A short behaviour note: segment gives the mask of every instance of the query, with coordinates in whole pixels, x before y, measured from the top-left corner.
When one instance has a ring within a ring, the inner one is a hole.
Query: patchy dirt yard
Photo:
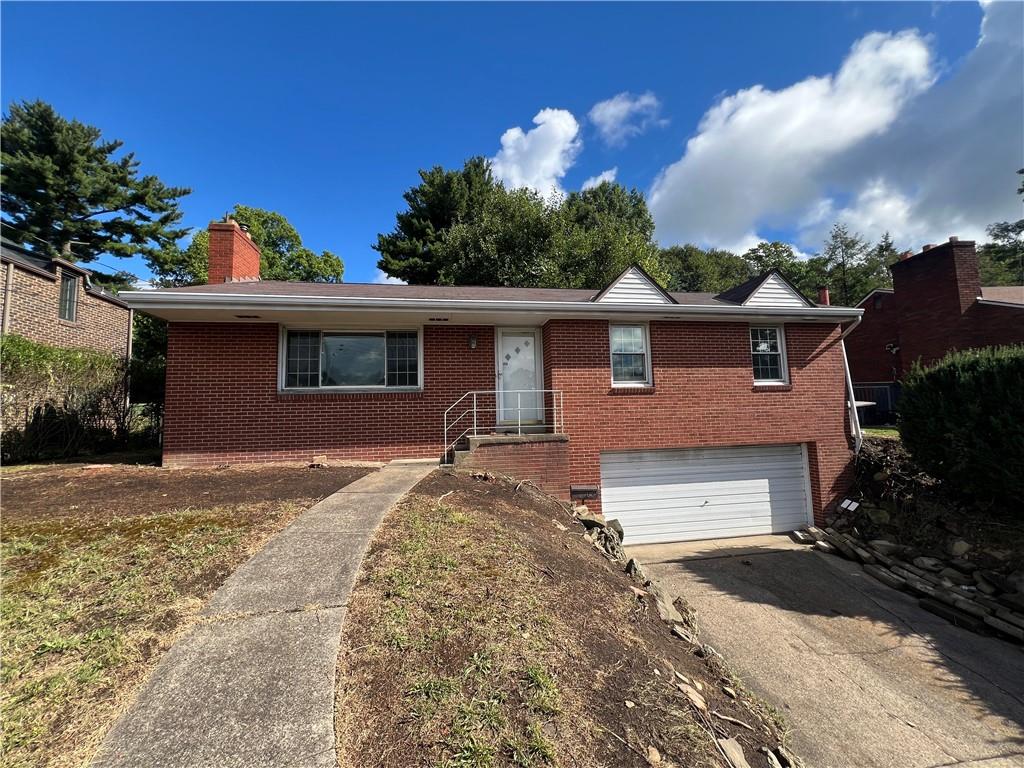
[[[123,704],[177,635],[190,625],[211,593],[274,533],[315,502],[373,470],[368,467],[305,468],[276,466],[247,469],[173,470],[127,465],[49,465],[5,470],[0,477],[2,495],[0,633],[3,732],[1,750],[4,766],[80,766],[89,759]]]
[[[532,489],[501,480],[438,471],[422,482],[386,517],[370,549],[349,604],[339,662],[336,730],[341,768],[417,766],[730,766],[718,739],[734,738],[752,767],[773,765],[760,748],[778,746],[785,736],[776,715],[738,686],[719,659],[692,643],[677,639],[659,618],[650,595],[583,536],[583,529],[562,505]]]

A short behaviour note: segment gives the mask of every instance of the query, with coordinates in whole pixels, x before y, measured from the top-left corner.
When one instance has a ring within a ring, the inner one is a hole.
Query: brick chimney
[[[827,286],[820,286],[817,288],[818,294],[818,304],[824,306],[830,306],[830,295],[829,290]]]
[[[926,245],[920,253],[897,262],[890,267],[895,295],[899,300],[900,341],[905,360],[912,361],[921,358],[926,364],[940,358],[950,347],[961,346],[962,341],[958,336],[961,318],[981,294],[978,260],[974,242],[951,237],[947,243]]]
[[[247,231],[231,218],[227,218],[225,222],[211,222],[208,227],[209,237],[209,255],[208,284],[229,282],[250,281],[260,280],[260,251]]]

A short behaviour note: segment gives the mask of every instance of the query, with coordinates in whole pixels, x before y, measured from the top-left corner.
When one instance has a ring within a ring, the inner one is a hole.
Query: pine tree
[[[190,189],[166,186],[154,175],[139,176],[139,163],[131,152],[115,157],[124,142],[103,139],[99,129],[61,116],[49,105],[41,101],[13,104],[0,129],[2,156],[2,210],[5,237],[51,255],[88,262],[105,253],[117,256],[152,256],[188,233],[178,225],[183,215],[177,203]]]

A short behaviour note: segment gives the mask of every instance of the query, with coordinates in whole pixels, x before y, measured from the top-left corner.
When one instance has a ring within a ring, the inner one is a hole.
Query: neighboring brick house
[[[279,282],[255,280],[260,254],[243,229],[228,221],[210,225],[211,284],[122,294],[130,306],[169,321],[163,461],[175,466],[251,462],[438,457],[532,479],[559,496],[577,498],[622,520],[629,541],[669,541],[794,529],[822,516],[846,488],[860,427],[850,409],[841,335],[862,313],[859,309],[817,306],[774,270],[724,294],[667,293],[633,266],[604,291]]]
[[[885,421],[893,415],[898,392],[898,382],[916,361],[928,364],[937,361],[950,351],[1024,343],[1024,286],[984,287],[980,285],[978,260],[974,242],[951,238],[946,244],[925,246],[920,254],[905,257],[891,267],[894,288],[874,290],[856,306],[864,311],[862,323],[849,335],[846,346],[857,399],[877,403],[865,416],[873,420]]]
[[[132,310],[119,298],[90,283],[90,271],[69,262],[37,254],[3,239],[0,249],[3,289],[0,293],[0,313],[2,317],[2,332],[20,335],[34,341],[60,347],[90,349],[125,357],[130,355],[131,343]]]

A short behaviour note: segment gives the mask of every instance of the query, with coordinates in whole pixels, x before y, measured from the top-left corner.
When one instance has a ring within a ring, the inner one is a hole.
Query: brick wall
[[[85,348],[124,356],[127,352],[130,323],[130,310],[87,293],[84,278],[78,275],[78,299],[76,319],[73,323],[59,319],[60,280],[61,268],[57,266],[55,279],[19,268],[10,263],[4,263],[0,291],[2,297],[8,270],[13,270],[9,332],[38,342],[61,347]]]
[[[247,231],[243,231],[237,222],[230,220],[226,222],[211,222],[208,229],[209,235],[209,251],[208,283],[218,283],[259,279],[260,274],[260,252]]]
[[[869,298],[863,305],[864,314],[861,322],[845,341],[853,381],[870,383],[893,382],[899,379],[901,369],[901,359],[899,349],[894,354],[886,350],[887,344],[899,348],[899,313],[896,294],[880,292]]]
[[[655,387],[639,391],[611,389],[607,321],[552,321],[543,328],[545,388],[563,389],[569,442],[538,450],[509,450],[502,459],[487,454],[488,467],[527,477],[535,475],[551,490],[566,495],[561,465],[572,483],[600,484],[600,450],[808,442],[814,507],[817,515],[847,487],[851,454],[847,439],[843,372],[836,326],[808,325],[786,327],[791,386],[769,390],[753,387],[747,324],[652,322],[650,327]],[[424,391],[415,393],[285,394],[277,392],[278,327],[270,324],[171,324],[169,328],[164,457],[168,465],[309,460],[316,456],[370,460],[441,456],[443,411],[467,390],[494,388],[494,333],[491,327],[431,326],[424,327]],[[478,337],[477,349],[469,349],[470,334]]]
[[[569,440],[546,440],[542,442],[511,442],[476,446],[458,466],[466,468],[486,470],[533,482],[543,490],[557,497],[568,500],[570,480],[569,469]]]
[[[882,311],[875,310],[869,300],[861,325],[851,333],[846,342],[854,382],[898,381],[917,360],[930,364],[940,359],[951,350],[1024,343],[1024,308],[979,304],[977,300],[981,293],[975,244],[970,241],[949,241],[892,265],[894,293],[884,298]],[[885,352],[885,344],[894,341],[900,348],[897,357]],[[890,366],[895,367],[895,375],[879,378]]]
[[[851,479],[851,451],[848,442],[845,382],[836,325],[786,325],[785,332],[791,385],[779,389],[753,386],[747,323],[650,323],[654,387],[639,389],[611,388],[607,321],[550,321],[544,328],[545,387],[563,390],[570,451],[570,475],[573,483],[600,484],[600,451],[792,443],[808,443],[813,507],[817,518],[836,501]],[[599,502],[588,502],[588,506],[599,509]]]
[[[494,337],[492,327],[430,326],[424,328],[424,391],[415,392],[285,394],[278,392],[278,326],[271,324],[169,324],[165,411],[164,460],[168,465],[211,464],[234,462],[307,461],[318,455],[340,458],[385,461],[401,457],[441,457],[444,411],[467,390],[494,390]],[[470,334],[478,337],[477,349],[469,349]]]

